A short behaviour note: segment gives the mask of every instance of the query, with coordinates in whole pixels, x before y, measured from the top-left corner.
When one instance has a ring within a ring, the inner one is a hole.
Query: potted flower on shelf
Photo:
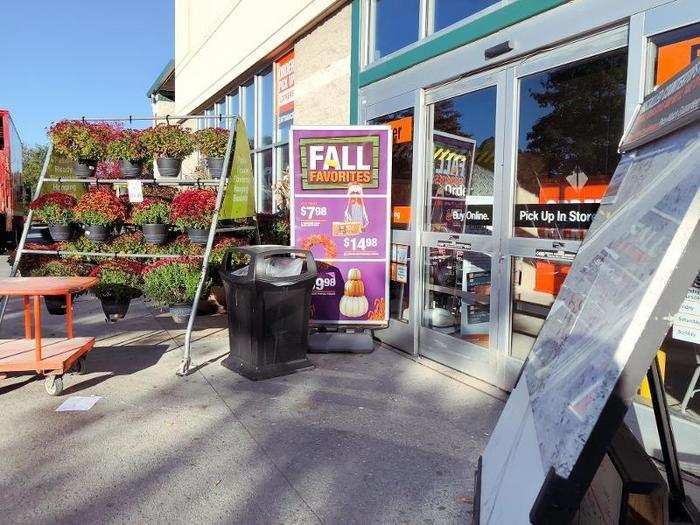
[[[113,238],[107,246],[105,251],[109,253],[126,254],[142,254],[147,252],[147,247],[144,235],[139,231],[133,231],[124,233]]]
[[[148,158],[148,153],[141,139],[142,131],[126,129],[116,133],[107,145],[106,150],[107,158],[119,163],[121,175],[125,178],[138,178],[141,176],[144,161]]]
[[[131,300],[142,295],[143,278],[142,277],[143,265],[139,262],[126,259],[111,259],[94,268],[90,275],[99,277],[99,282],[94,291],[95,296],[100,300],[107,322],[115,322],[124,318],[128,310]]]
[[[177,177],[180,172],[182,160],[193,152],[194,146],[192,135],[188,130],[178,125],[160,124],[146,129],[142,132],[141,139],[149,155],[155,158],[159,173],[163,177]]]
[[[99,161],[105,159],[106,145],[116,132],[115,128],[107,123],[93,123],[77,120],[62,120],[52,125],[49,130],[54,150],[58,154],[74,161],[74,176],[82,178],[89,177],[93,175]]]
[[[85,276],[89,275],[92,269],[91,265],[72,259],[54,259],[43,264],[31,272],[31,277],[64,277]],[[44,299],[48,312],[53,315],[65,315],[67,306],[65,296],[62,295],[58,296],[45,296]]]
[[[162,199],[154,198],[145,198],[143,201],[134,207],[131,216],[131,222],[136,225],[141,227],[146,241],[152,244],[161,245],[167,240],[171,206],[168,202]]]
[[[216,196],[214,192],[204,189],[191,189],[181,193],[172,201],[170,220],[179,230],[187,233],[193,243],[200,244],[207,244],[209,230],[212,220],[215,207]]]
[[[183,234],[178,236],[172,241],[164,245],[158,247],[153,253],[173,255],[190,256],[198,256],[203,254],[204,250],[204,246],[199,244],[194,244],[186,234]]]
[[[184,257],[173,259],[162,259],[145,267],[143,272],[144,290],[147,296],[160,305],[168,307],[171,315],[176,323],[183,323],[187,321],[191,313],[201,273],[200,262],[196,259]]]
[[[74,208],[77,202],[73,196],[59,192],[50,192],[39,197],[30,204],[30,208],[34,210],[34,214],[38,220],[47,223],[49,232],[53,240],[58,242],[67,241],[72,238],[74,231]]]
[[[75,208],[75,214],[76,220],[85,226],[86,234],[92,241],[101,242],[106,240],[110,230],[117,222],[124,221],[126,214],[126,209],[124,204],[114,192],[106,189],[96,189],[87,192],[81,196]]]
[[[197,149],[205,156],[207,168],[212,178],[220,178],[223,168],[224,160],[228,142],[229,130],[222,128],[206,128],[194,132],[194,139]]]

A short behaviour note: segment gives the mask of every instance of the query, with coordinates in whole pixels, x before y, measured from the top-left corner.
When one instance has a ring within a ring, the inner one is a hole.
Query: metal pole
[[[228,145],[220,178],[214,213],[211,221],[208,239],[203,256],[201,274],[187,326],[184,343],[182,360],[176,374],[183,377],[189,373],[191,362],[191,337],[197,312],[197,308],[208,272],[208,267],[209,259],[213,245],[214,238],[217,232],[218,218],[224,192],[224,188],[228,179],[226,170],[229,166],[231,160],[233,145],[235,144],[236,130],[236,120],[229,133]]]
[[[86,122],[98,122],[121,121],[169,121],[169,119],[183,120],[198,119],[198,120],[210,118],[212,116],[196,115],[164,115],[162,116],[153,116],[135,117],[131,116],[123,117],[82,117],[69,120],[80,120]],[[234,119],[238,117],[234,116],[227,116],[222,114],[217,117],[221,120]]]
[[[10,273],[10,277],[15,277],[26,241],[31,226],[33,215],[33,210],[29,208],[23,227],[22,234],[15,253],[15,257],[13,263]],[[42,169],[32,201],[36,199],[40,196],[48,167],[52,154],[53,148],[53,144],[49,142],[49,145]],[[9,296],[4,296],[0,308],[0,325],[3,321]]]
[[[671,501],[681,505],[685,499],[685,493],[678,460],[676,446],[668,408],[659,371],[658,358],[655,356],[647,375],[657,428],[664,462]]]

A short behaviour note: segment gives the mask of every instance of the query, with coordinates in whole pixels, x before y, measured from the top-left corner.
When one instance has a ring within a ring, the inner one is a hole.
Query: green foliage
[[[79,219],[82,224],[91,225],[110,225],[115,221],[100,211],[94,210],[85,210],[80,212]]]
[[[62,277],[87,276],[92,269],[92,266],[74,259],[62,259],[49,261],[30,272],[32,277]]]
[[[98,285],[94,289],[95,296],[101,299],[113,299],[118,302],[125,302],[138,297],[142,294],[143,281],[140,274],[136,274],[125,271],[121,269],[111,268],[102,268],[99,275],[100,280]]]
[[[200,217],[182,217],[178,218],[175,222],[175,227],[180,231],[184,232],[191,229],[209,229],[211,222],[211,218],[199,216]]]
[[[173,241],[163,246],[153,246],[153,253],[175,255],[191,256],[194,255],[201,255],[204,250],[203,246],[192,243],[187,235],[180,235]]]
[[[33,146],[22,146],[22,153],[23,162],[22,171],[22,182],[29,190],[29,195],[33,195],[42,170],[44,161],[48,150],[48,145],[35,145]]]
[[[206,128],[195,132],[194,137],[196,148],[205,156],[211,158],[223,158],[226,151],[229,133],[229,130],[222,128]]]
[[[108,159],[130,161],[137,162],[142,161],[148,158],[148,153],[141,139],[141,132],[132,130],[123,130],[112,140],[107,145],[106,152]]]
[[[144,275],[144,292],[157,303],[166,306],[172,306],[182,304],[191,304],[194,300],[200,276],[200,269],[193,264],[174,261],[147,270]]]
[[[192,135],[188,130],[177,125],[160,124],[142,131],[141,139],[149,155],[157,158],[162,157],[184,158],[192,153],[194,149],[194,141]]]
[[[41,222],[48,224],[59,225],[67,225],[73,223],[75,218],[74,210],[55,204],[48,204],[43,207],[36,209],[34,213],[35,217]]]
[[[107,248],[107,252],[130,254],[139,254],[146,253],[147,248],[144,236],[141,232],[129,232],[117,236],[110,242]]]
[[[131,222],[136,225],[153,224],[168,224],[170,215],[170,206],[168,202],[160,200],[149,200],[135,207],[131,216]]]
[[[106,246],[100,242],[96,242],[84,235],[83,235],[72,241],[65,244],[65,251],[88,252],[92,252],[94,253],[106,251]],[[95,260],[91,257],[81,256],[75,256],[78,258],[85,261],[90,261]]]
[[[74,161],[88,160],[93,161],[103,160],[105,156],[106,144],[117,132],[114,127],[107,123],[100,122],[96,123],[84,122],[77,120],[63,120],[52,125],[49,130],[55,152]]]

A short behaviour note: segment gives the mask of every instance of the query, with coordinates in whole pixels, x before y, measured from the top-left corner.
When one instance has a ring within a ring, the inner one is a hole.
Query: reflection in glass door
[[[369,124],[386,124],[391,126],[393,134],[392,153],[391,252],[389,294],[389,308],[390,324],[388,330],[376,331],[376,336],[381,340],[409,353],[414,352],[414,338],[410,318],[412,269],[412,255],[413,237],[411,208],[413,173],[414,110],[412,107],[382,115],[368,121]]]
[[[430,121],[426,163],[425,211],[421,236],[422,254],[422,297],[419,342],[419,353],[444,364],[498,385],[502,385],[497,359],[497,295],[492,293],[500,284],[500,264],[498,254],[498,233],[494,221],[494,199],[500,190],[500,171],[498,136],[499,92],[502,88],[503,74],[499,72],[462,82],[458,87],[450,86],[434,94],[435,102],[427,107]]]

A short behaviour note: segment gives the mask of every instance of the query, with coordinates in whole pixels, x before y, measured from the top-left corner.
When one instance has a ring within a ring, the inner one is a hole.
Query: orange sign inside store
[[[700,37],[695,37],[683,41],[658,47],[655,81],[655,86],[665,82],[696,59],[700,58]]]
[[[392,206],[392,224],[409,224],[410,222],[411,210],[410,206]]]
[[[404,143],[412,141],[412,134],[413,118],[412,116],[408,116],[388,122],[387,124],[391,126],[393,135],[393,143],[396,144]]]

